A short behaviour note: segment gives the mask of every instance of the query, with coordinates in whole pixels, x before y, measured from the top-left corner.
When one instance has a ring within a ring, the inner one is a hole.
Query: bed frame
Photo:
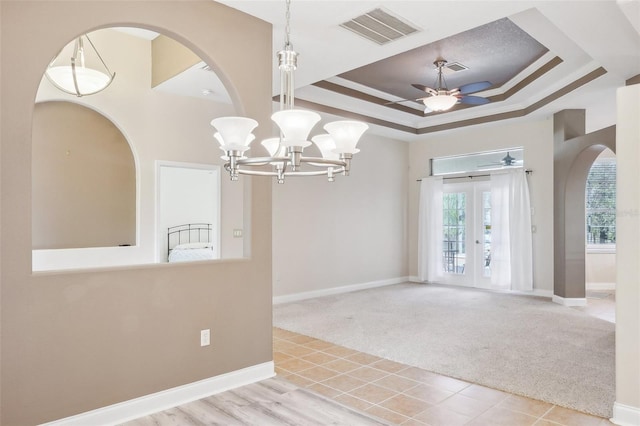
[[[168,247],[167,255],[171,252],[174,247],[180,244],[203,242],[211,242],[212,224],[208,223],[190,223],[167,228],[167,249]]]

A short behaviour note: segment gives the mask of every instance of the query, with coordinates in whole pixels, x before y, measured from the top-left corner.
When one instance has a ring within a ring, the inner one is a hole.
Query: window
[[[606,248],[615,249],[616,235],[616,162],[615,157],[601,156],[593,163],[587,178],[586,191],[586,244],[592,248]]]
[[[443,261],[444,271],[448,273],[460,274],[464,273],[466,249],[466,220],[465,216],[466,206],[466,193],[461,192],[443,194],[443,237],[444,241],[443,248]]]

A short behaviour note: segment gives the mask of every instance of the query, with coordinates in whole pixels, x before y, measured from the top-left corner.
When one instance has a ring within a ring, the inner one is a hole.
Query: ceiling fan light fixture
[[[444,93],[436,95],[421,99],[428,110],[425,112],[434,111],[445,111],[450,109],[457,103],[458,99],[457,97]]]

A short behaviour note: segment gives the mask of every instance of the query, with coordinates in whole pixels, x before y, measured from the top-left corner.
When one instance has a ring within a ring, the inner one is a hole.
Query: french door
[[[443,227],[442,231],[443,239],[442,266],[445,283],[472,287],[491,288],[491,195],[489,181],[478,182],[446,183],[443,189]]]

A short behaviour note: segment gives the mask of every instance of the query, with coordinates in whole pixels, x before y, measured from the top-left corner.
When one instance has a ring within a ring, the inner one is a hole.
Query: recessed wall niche
[[[168,36],[134,28],[107,28],[88,33],[89,37],[116,78],[106,89],[96,94],[78,97],[60,91],[43,76],[37,93],[33,119],[32,170],[32,242],[34,271],[93,268],[167,262],[166,245],[159,243],[167,234],[167,229],[160,229],[157,213],[159,202],[157,165],[162,161],[218,168],[224,164],[210,122],[213,118],[237,114],[225,87],[207,64],[189,49]],[[219,242],[218,259],[244,258],[244,238],[233,238],[233,230],[242,229],[249,219],[243,205],[250,181],[231,182],[223,177],[219,184]],[[89,172],[98,174],[103,184],[116,190],[108,190],[90,182]],[[70,54],[74,44],[71,39],[62,54]],[[64,172],[64,176],[52,179],[53,169]],[[111,152],[118,145],[119,157]],[[77,170],[67,167],[72,161]]]

